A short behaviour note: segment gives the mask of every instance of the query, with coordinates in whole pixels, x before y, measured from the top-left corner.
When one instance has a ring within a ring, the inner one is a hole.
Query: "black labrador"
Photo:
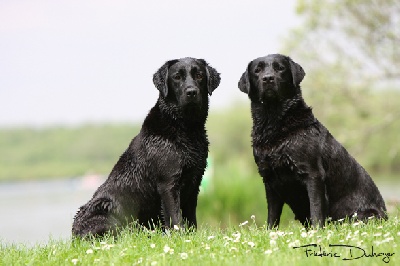
[[[346,150],[314,116],[311,109],[302,99],[300,84],[306,74],[301,66],[286,56],[278,54],[273,54],[258,58],[249,63],[238,84],[239,89],[248,95],[251,102],[251,110],[253,123],[252,134],[252,142],[254,158],[264,182],[268,206],[268,226],[271,228],[279,225],[283,204],[288,204],[299,221],[305,226],[323,226],[325,221],[330,219],[334,221],[357,216],[360,219],[366,219],[372,216],[387,219],[385,203],[378,189],[369,175]]]
[[[209,97],[218,86],[220,82],[220,74],[203,59],[185,58],[167,62],[153,75],[153,81],[159,92],[158,100],[145,119],[138,135],[133,139],[112,170],[107,180],[97,190],[90,201],[81,207],[74,218],[72,229],[73,235],[83,237],[88,235],[101,236],[108,232],[115,235],[118,229],[136,223],[150,228],[159,224],[165,228],[189,226],[187,227],[197,227],[196,210],[199,188],[206,165],[209,144],[205,128],[205,123],[208,115]]]

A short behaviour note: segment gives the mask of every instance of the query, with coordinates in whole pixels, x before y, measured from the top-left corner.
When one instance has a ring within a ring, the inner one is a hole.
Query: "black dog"
[[[356,216],[360,219],[366,219],[371,216],[387,219],[385,204],[379,191],[369,175],[346,150],[313,115],[311,108],[307,106],[302,97],[300,86],[305,74],[301,66],[294,62],[287,56],[275,54],[264,57],[258,58],[249,63],[238,84],[240,90],[248,94],[251,101],[251,109],[253,122],[252,135],[252,142],[254,158],[265,185],[268,207],[268,227],[279,226],[283,204],[287,203],[293,211],[297,219],[305,226],[322,226],[329,216],[334,221],[343,218]]]
[[[75,216],[72,228],[73,235],[83,237],[87,235],[101,236],[108,232],[115,234],[118,228],[126,226],[135,221],[149,228],[161,222],[165,228],[188,226],[197,227],[196,209],[200,183],[205,169],[209,142],[206,134],[205,125],[208,113],[208,97],[218,86],[220,82],[220,76],[218,72],[207,64],[203,59],[185,58],[167,62],[153,75],[153,82],[160,92],[158,100],[145,119],[140,132],[132,141],[127,149],[122,155],[114,167],[105,183],[98,188],[89,202],[81,207]]]

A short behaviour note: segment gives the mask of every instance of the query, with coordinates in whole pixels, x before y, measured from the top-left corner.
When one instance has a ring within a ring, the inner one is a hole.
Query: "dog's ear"
[[[241,91],[247,94],[249,94],[250,90],[250,87],[249,74],[248,74],[251,63],[251,61],[248,65],[246,70],[242,75],[238,83],[238,86]]]
[[[221,78],[220,79],[220,74],[212,67],[203,59],[198,59],[205,67],[206,68],[207,82],[208,92],[211,97],[213,91],[219,86]]]
[[[291,59],[289,57],[289,59],[291,70],[292,75],[293,79],[293,84],[297,87],[299,87],[301,82],[303,79],[305,75],[305,73],[302,67]]]
[[[153,76],[153,82],[156,87],[160,92],[163,98],[167,97],[168,93],[168,68],[179,60],[169,60],[171,61],[167,61],[163,66],[162,65],[159,69]]]

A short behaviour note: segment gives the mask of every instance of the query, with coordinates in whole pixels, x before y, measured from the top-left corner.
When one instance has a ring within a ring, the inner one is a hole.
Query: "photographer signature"
[[[307,257],[323,257],[342,258],[342,260],[354,260],[364,258],[381,258],[384,263],[389,263],[391,258],[395,253],[387,252],[378,252],[374,251],[374,247],[372,245],[370,250],[363,249],[363,248],[351,245],[339,244],[329,244],[330,250],[324,249],[321,245],[313,244],[309,244],[300,246],[292,248],[296,249],[303,249]]]

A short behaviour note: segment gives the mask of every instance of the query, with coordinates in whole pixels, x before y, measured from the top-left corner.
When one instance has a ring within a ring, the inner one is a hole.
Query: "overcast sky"
[[[295,1],[248,0],[244,1],[224,0],[207,0],[197,1],[177,0],[161,1],[152,0],[140,1],[108,0],[79,1],[69,0],[48,1],[42,0],[0,0],[0,127],[21,126],[42,126],[96,122],[141,122],[156,101],[158,93],[152,82],[152,74],[167,60],[189,56],[205,59],[221,73],[221,83],[211,98],[211,111],[224,107],[238,100],[247,101],[246,96],[237,89],[237,82],[249,62],[256,57],[278,52],[282,45],[282,40],[299,21],[295,14]]]

